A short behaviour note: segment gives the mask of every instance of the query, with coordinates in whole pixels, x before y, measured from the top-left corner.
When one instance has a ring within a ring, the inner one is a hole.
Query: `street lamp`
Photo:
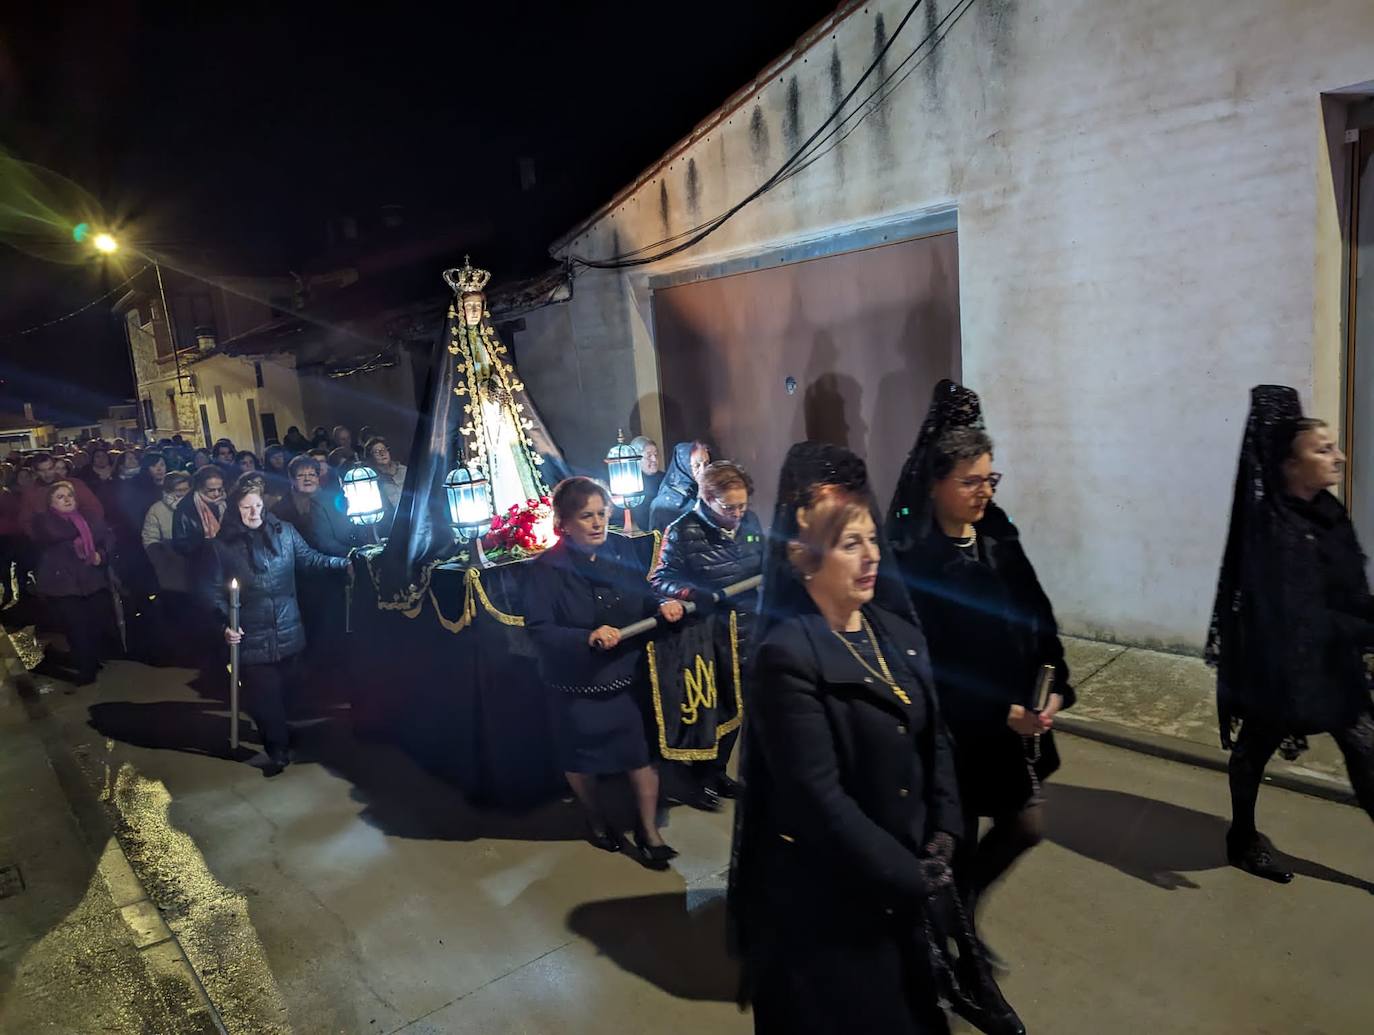
[[[172,314],[167,298],[160,264],[156,258],[150,255],[144,255],[155,271],[163,317],[176,371],[177,391],[178,395],[186,395],[185,380],[180,361],[180,350]],[[73,239],[80,244],[89,239],[96,251],[106,256],[112,255],[119,251],[121,246],[117,238],[109,232],[98,232],[91,236],[91,227],[86,223],[79,223],[72,232]],[[148,430],[145,426],[142,403],[136,400],[136,410],[140,427],[146,438]],[[135,392],[140,389],[131,343],[130,348],[130,362],[134,377]],[[180,429],[180,417],[177,408],[174,404],[172,416],[173,428]],[[211,445],[207,440],[206,447]]]

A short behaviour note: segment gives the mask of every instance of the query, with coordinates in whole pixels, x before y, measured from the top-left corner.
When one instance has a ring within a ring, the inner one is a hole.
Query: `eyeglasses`
[[[735,505],[728,505],[716,500],[712,500],[712,506],[720,512],[732,515],[743,515],[748,509],[748,502]]]
[[[985,484],[991,492],[995,492],[1003,477],[1001,473],[994,472],[985,477],[974,477],[957,479],[957,483],[963,491],[970,493],[977,493]]]
[[[210,488],[205,488],[202,494],[208,497],[217,497],[226,495],[226,489],[222,487]]]

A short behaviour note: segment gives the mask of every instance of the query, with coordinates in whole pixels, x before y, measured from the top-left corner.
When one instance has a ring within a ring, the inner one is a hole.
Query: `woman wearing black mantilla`
[[[1374,818],[1374,721],[1363,654],[1374,649],[1374,606],[1366,576],[1366,560],[1346,511],[1330,490],[1341,482],[1345,459],[1325,422],[1303,417],[1296,391],[1286,386],[1261,385],[1253,388],[1206,656],[1216,670],[1221,744],[1232,752],[1229,767],[1233,817],[1226,848],[1231,865],[1278,883],[1289,883],[1293,874],[1275,863],[1272,844],[1255,827],[1255,808],[1265,766],[1276,750],[1291,761],[1306,747],[1306,735],[1329,732],[1341,748],[1358,802]]]
[[[937,999],[945,995],[984,1031],[1023,1032],[966,933],[957,982],[977,992],[983,1008],[948,993],[955,983],[946,951],[958,914],[950,863],[962,824],[951,757],[927,661],[926,644],[884,545],[862,460],[841,448],[810,442],[793,445],[785,462],[767,554],[753,674],[752,711],[743,746],[744,793],[738,807],[730,883],[731,932],[743,963],[742,999],[753,1002],[756,1032],[795,1035],[917,1035],[949,1031]]]
[[[933,669],[942,707],[953,737],[965,827],[955,873],[968,908],[1028,850],[1042,840],[1044,823],[1040,784],[1060,765],[1052,734],[1053,716],[1075,701],[1052,607],[1021,544],[1018,529],[992,499],[1001,476],[992,470],[993,442],[984,429],[978,396],[946,379],[937,385],[926,421],[901,475],[890,510],[888,531],[911,597],[931,645]],[[992,818],[991,831],[978,840],[980,816]],[[1044,703],[1037,700],[1042,685],[1048,691]],[[995,966],[1006,965],[989,951]]]

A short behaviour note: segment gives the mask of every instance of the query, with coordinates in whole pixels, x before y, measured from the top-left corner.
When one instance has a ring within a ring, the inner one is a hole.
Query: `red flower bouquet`
[[[493,517],[490,530],[482,539],[483,549],[488,556],[506,555],[503,559],[518,559],[536,554],[553,545],[558,538],[553,529],[553,512],[550,497],[544,496],[537,499],[528,499],[524,505],[511,505],[506,514]]]

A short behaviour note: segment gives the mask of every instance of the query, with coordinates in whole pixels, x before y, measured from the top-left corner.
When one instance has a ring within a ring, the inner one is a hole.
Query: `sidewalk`
[[[1202,659],[1069,637],[1063,638],[1078,701],[1074,708],[1056,719],[1056,728],[1072,734],[1182,762],[1225,771],[1229,754],[1220,748],[1215,698],[1215,675]],[[1291,764],[1276,756],[1266,770],[1266,783],[1334,800],[1353,803],[1353,795],[1340,752],[1330,736],[1309,737],[1309,750]]]
[[[208,1035],[220,1030],[188,963],[113,838],[101,808],[52,728],[45,706],[6,637],[0,637],[0,797],[0,1033],[156,1032],[171,1035]]]

